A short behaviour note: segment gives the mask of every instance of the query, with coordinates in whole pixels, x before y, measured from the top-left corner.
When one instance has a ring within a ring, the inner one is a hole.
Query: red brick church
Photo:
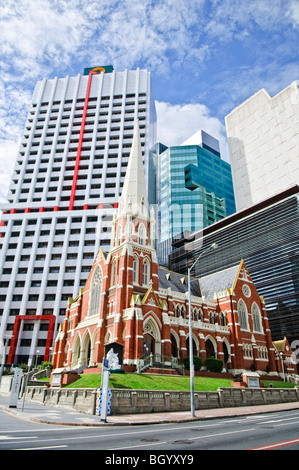
[[[169,366],[179,363],[189,354],[189,318],[187,277],[158,266],[155,248],[155,219],[153,210],[149,214],[138,125],[137,124],[122,194],[112,224],[111,248],[108,254],[104,254],[100,249],[93,264],[87,282],[75,299],[69,299],[65,318],[56,338],[52,362],[55,368],[64,368],[68,370],[91,367],[100,367],[110,344],[123,345],[122,369],[134,371],[151,353]],[[259,296],[244,262],[240,261],[239,265],[200,279],[192,278],[191,285],[193,355],[200,356],[204,365],[206,357],[213,357],[223,360],[223,369],[238,374],[253,367],[258,371],[276,374],[282,370],[281,360],[277,360],[277,349],[272,341],[264,300]],[[285,372],[295,373],[295,367],[290,361],[291,351],[285,341],[284,354]]]

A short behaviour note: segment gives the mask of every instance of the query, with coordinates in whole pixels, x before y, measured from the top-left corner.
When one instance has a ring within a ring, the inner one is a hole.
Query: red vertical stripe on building
[[[49,325],[47,339],[46,344],[44,357],[44,361],[49,361],[50,357],[50,349],[52,344],[55,331],[55,316],[49,316]]]
[[[92,75],[98,73],[92,70],[89,73],[86,93],[82,118],[79,140],[77,151],[75,167],[74,172],[71,192],[69,206],[69,210],[73,210],[74,205],[76,188],[77,184],[78,174],[80,162],[82,147],[84,132],[87,113],[90,90],[91,85]]]
[[[20,330],[22,320],[27,321],[48,320],[49,322],[48,337],[47,335],[46,348],[44,358],[46,362],[49,358],[50,352],[50,348],[53,340],[55,325],[55,316],[51,315],[17,315],[15,320],[11,342],[7,360],[7,364],[13,364],[15,358],[18,341]]]

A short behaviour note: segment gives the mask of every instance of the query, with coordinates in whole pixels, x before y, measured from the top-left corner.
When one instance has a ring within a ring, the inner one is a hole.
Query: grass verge
[[[172,376],[172,377],[160,375],[130,374],[115,374],[111,373],[109,380],[109,388],[127,389],[158,390],[169,390],[190,391],[190,377]],[[230,387],[231,379],[224,379],[200,377],[194,377],[194,387],[195,391],[214,391],[218,389],[218,387]],[[101,384],[101,374],[83,374],[77,381],[69,385],[68,388],[100,388]]]
[[[190,377],[172,376],[173,377],[166,376],[138,374],[110,374],[109,387],[121,389],[164,390],[190,391]],[[194,385],[195,391],[215,391],[220,387],[230,387],[232,380],[228,379],[201,377],[194,377]],[[66,387],[65,388],[101,388],[101,374],[82,374],[79,379]],[[273,388],[294,388],[296,385],[288,382],[281,381],[261,380],[261,387],[269,388],[271,383]],[[40,380],[49,381],[48,377]]]

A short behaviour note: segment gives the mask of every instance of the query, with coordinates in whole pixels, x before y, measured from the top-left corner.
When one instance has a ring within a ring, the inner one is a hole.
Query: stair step
[[[145,374],[149,374],[164,375],[176,375],[176,376],[180,375],[178,371],[169,367],[150,367],[146,369],[147,370],[141,373]]]

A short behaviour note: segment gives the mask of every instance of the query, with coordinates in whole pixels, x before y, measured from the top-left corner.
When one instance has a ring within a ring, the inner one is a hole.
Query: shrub
[[[45,368],[49,367],[53,368],[53,364],[50,362],[47,361],[43,362],[42,366],[42,370],[47,369]]]
[[[205,364],[206,367],[208,371],[213,372],[221,372],[223,368],[223,361],[219,359],[213,358],[207,358]]]
[[[197,356],[193,356],[193,360],[194,368],[197,372],[198,371],[200,370],[202,366],[202,362],[201,358]],[[190,370],[190,358],[189,356],[184,359],[183,363],[186,370]]]

